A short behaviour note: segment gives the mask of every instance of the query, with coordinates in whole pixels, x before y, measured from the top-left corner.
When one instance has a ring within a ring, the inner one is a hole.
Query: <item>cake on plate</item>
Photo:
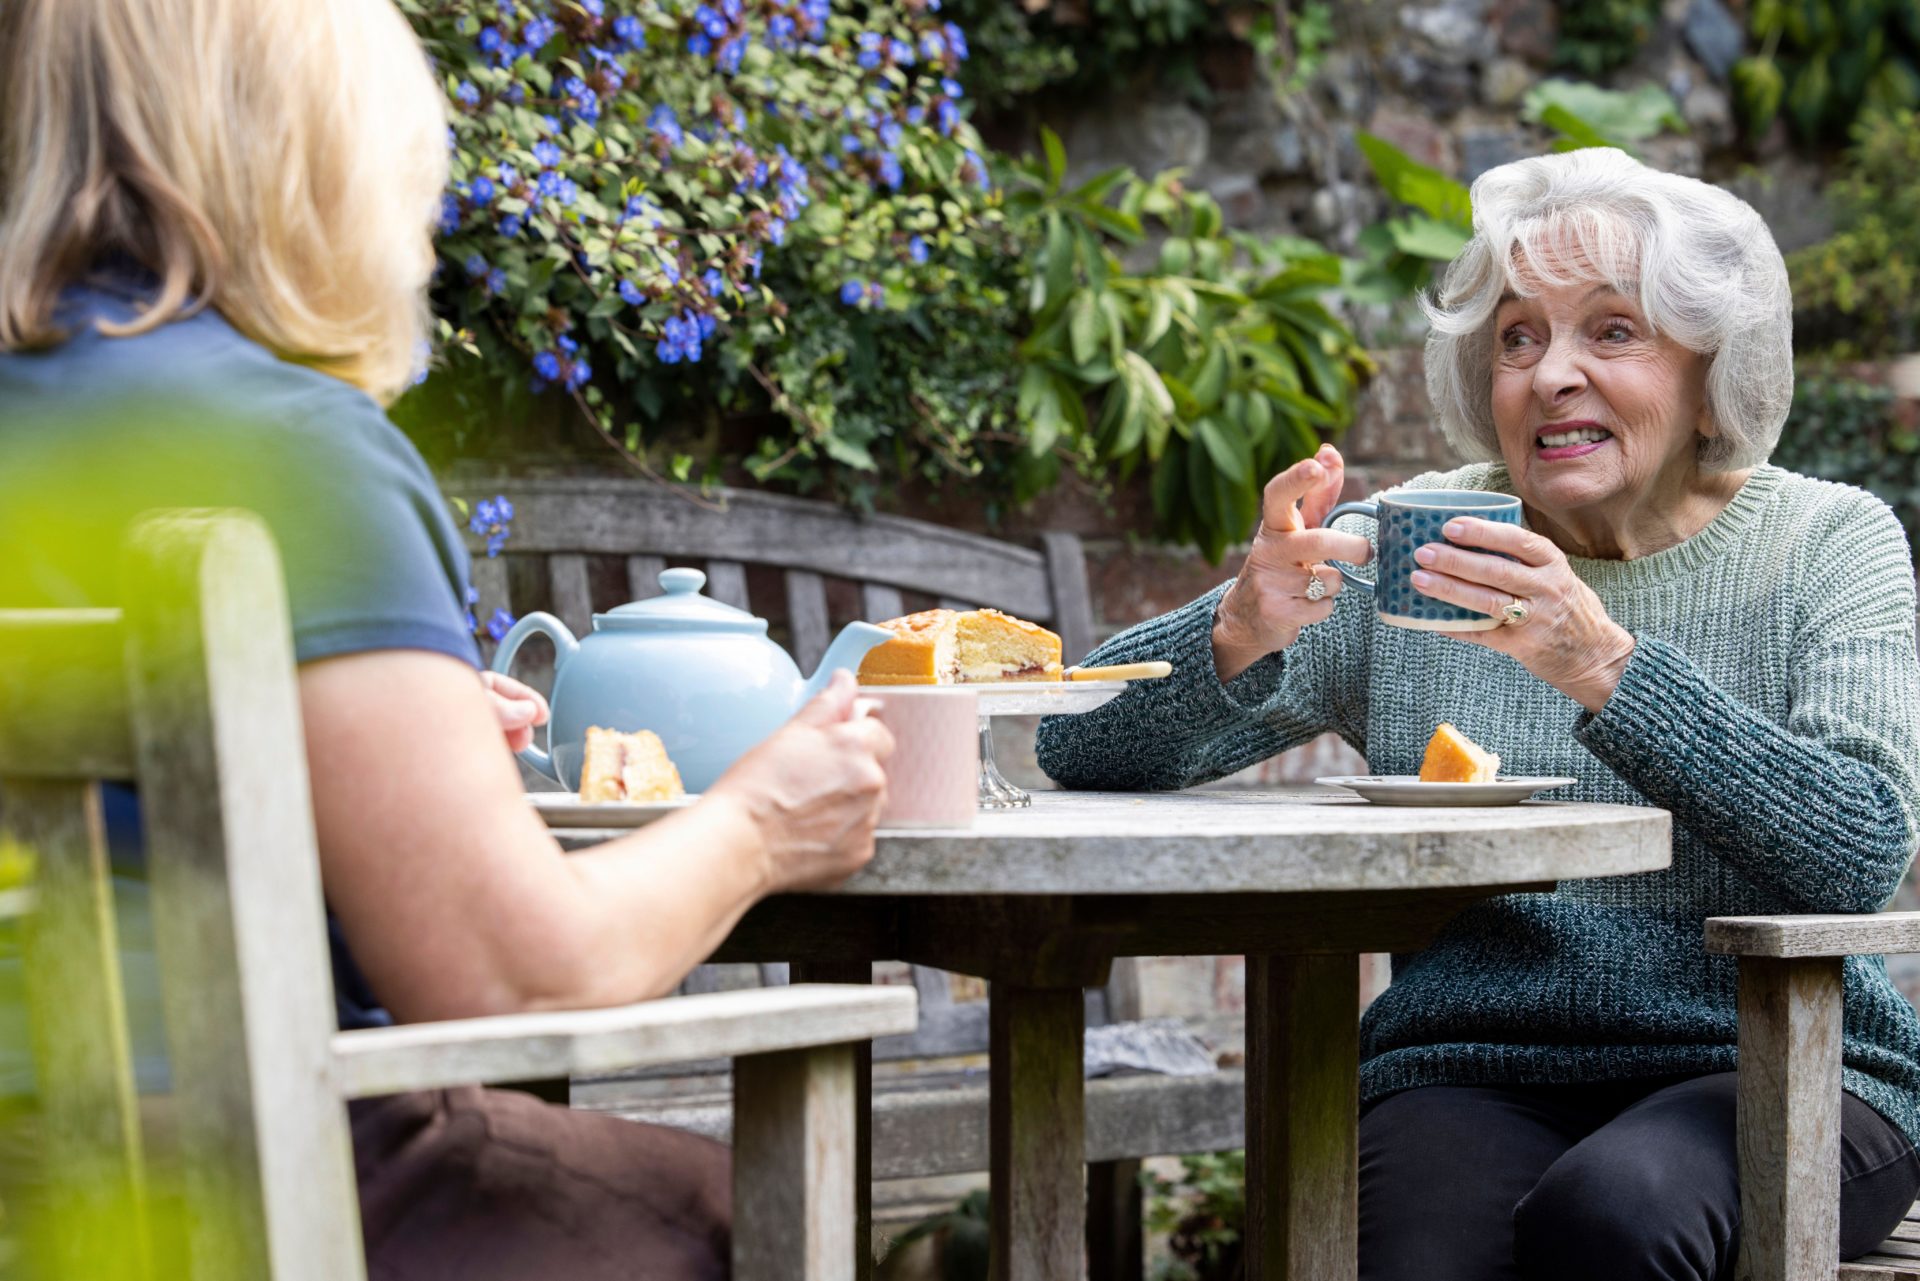
[[[1441,723],[1429,741],[1419,774],[1420,782],[1488,783],[1496,780],[1500,758],[1475,744],[1450,723]]]
[[[659,802],[677,799],[685,795],[683,783],[659,736],[650,731],[626,733],[593,726],[586,731],[584,759],[578,796],[582,802]]]
[[[990,609],[970,610],[932,609],[879,623],[895,635],[866,654],[859,671],[859,682],[868,685],[925,685],[1023,681],[1060,681],[1062,674],[1060,637],[1041,626]]]

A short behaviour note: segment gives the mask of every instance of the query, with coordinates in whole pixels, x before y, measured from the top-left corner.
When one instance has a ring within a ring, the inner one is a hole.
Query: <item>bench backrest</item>
[[[836,624],[857,617],[875,621],[937,603],[953,607],[993,607],[1046,625],[1061,634],[1067,662],[1078,661],[1092,646],[1092,616],[1083,549],[1076,534],[1042,534],[1038,550],[905,518],[857,515],[823,502],[726,488],[705,497],[634,479],[495,479],[453,482],[448,491],[469,501],[504,493],[516,507],[504,558],[487,558],[483,539],[473,538],[475,583],[486,611],[502,606],[517,614],[545,606],[579,635],[589,628],[594,611],[659,594],[656,575],[670,563],[705,562],[707,595],[770,618],[804,672],[814,669]],[[537,559],[532,579],[508,567]],[[834,579],[852,584],[845,593],[829,591]]]
[[[143,1176],[98,784],[126,779],[139,784],[168,1038],[188,1238],[196,1281],[321,1276],[355,1281],[364,1274],[351,1142],[343,1107],[327,1105],[334,1004],[288,617],[277,554],[263,524],[235,513],[175,513],[148,518],[133,532],[121,581],[129,585],[120,610],[0,610],[0,838],[34,855],[33,910],[23,919],[29,1011],[58,1225],[48,1275],[98,1275],[100,1243],[142,1241]]]

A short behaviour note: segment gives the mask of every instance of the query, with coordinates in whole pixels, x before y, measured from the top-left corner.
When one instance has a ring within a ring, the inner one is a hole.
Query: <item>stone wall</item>
[[[1151,71],[1109,95],[1043,111],[1065,142],[1073,176],[1088,176],[1120,162],[1146,173],[1176,166],[1220,201],[1230,225],[1250,231],[1309,235],[1349,253],[1359,232],[1389,211],[1352,139],[1356,129],[1380,135],[1423,163],[1468,182],[1489,167],[1547,150],[1550,133],[1519,121],[1521,98],[1540,79],[1568,73],[1552,68],[1560,9],[1550,0],[1367,0],[1333,5],[1336,41],[1302,91],[1279,96],[1250,45],[1226,44],[1207,50],[1198,61],[1206,92],[1197,94],[1156,81]],[[1777,135],[1748,151],[1736,135],[1728,86],[1729,69],[1743,50],[1743,22],[1720,0],[1666,0],[1660,23],[1635,60],[1610,77],[1611,88],[1656,84],[1673,95],[1688,126],[1686,134],[1657,138],[1641,146],[1646,161],[1662,168],[1724,182],[1759,207],[1786,248],[1826,235],[1816,167],[1791,155]]]

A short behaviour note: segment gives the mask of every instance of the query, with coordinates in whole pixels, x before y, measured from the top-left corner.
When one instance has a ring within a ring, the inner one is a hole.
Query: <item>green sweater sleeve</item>
[[[1354,632],[1363,628],[1368,601],[1359,591],[1342,596],[1334,618],[1305,630],[1289,650],[1264,657],[1229,683],[1219,680],[1212,652],[1212,624],[1223,586],[1168,614],[1133,627],[1103,644],[1087,659],[1087,665],[1163,660],[1172,663],[1173,675],[1163,680],[1138,682],[1118,698],[1090,713],[1044,719],[1036,742],[1040,767],[1062,787],[1095,790],[1171,790],[1215,780],[1335,729],[1359,746],[1365,725],[1365,666],[1353,661]]]
[[[1810,573],[1845,564],[1851,573],[1809,593],[1792,660],[1792,709],[1785,725],[1765,718],[1719,687],[1676,647],[1643,635],[1616,692],[1598,715],[1578,717],[1575,735],[1604,763],[1751,880],[1806,912],[1873,912],[1885,907],[1900,882],[1914,847],[1920,777],[1920,664],[1916,663],[1912,569],[1901,527],[1885,513],[1850,524],[1846,557],[1812,556]]]

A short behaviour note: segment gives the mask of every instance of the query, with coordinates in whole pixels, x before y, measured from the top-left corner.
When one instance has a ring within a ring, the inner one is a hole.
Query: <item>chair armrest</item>
[[[334,1085],[343,1099],[451,1086],[550,1078],[666,1064],[702,1058],[735,1057],[869,1040],[875,1037],[912,1031],[917,1021],[917,995],[906,986],[802,985],[671,998],[607,1009],[530,1013],[342,1032],[332,1039]]]
[[[1796,915],[1710,918],[1705,922],[1705,946],[1709,953],[1786,959],[1888,954],[1920,953],[1920,912],[1887,912],[1870,914]]]

